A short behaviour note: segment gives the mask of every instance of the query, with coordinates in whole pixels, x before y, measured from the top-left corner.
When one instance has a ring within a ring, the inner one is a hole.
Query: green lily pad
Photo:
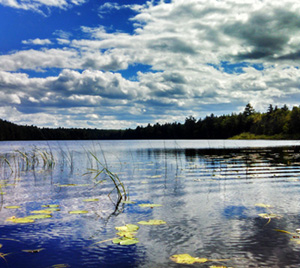
[[[22,206],[14,205],[16,206],[11,205],[13,206],[6,206],[3,208],[10,209],[17,209],[21,207]]]
[[[52,211],[50,211],[46,209],[42,210],[35,210],[30,212],[30,213],[37,214],[51,214]]]
[[[276,214],[270,213],[269,214],[267,213],[262,213],[257,215],[265,219],[280,218],[282,217]]]
[[[151,208],[156,207],[160,207],[163,205],[157,204],[139,204],[140,207]]]
[[[162,220],[150,220],[148,221],[142,221],[138,222],[138,224],[145,225],[161,225],[166,224],[166,222]]]
[[[131,245],[139,243],[140,242],[136,239],[125,239],[127,240],[122,240],[120,243],[120,245]]]
[[[182,264],[189,264],[200,263],[204,263],[208,261],[208,259],[206,258],[197,258],[190,256],[192,255],[186,254],[181,254],[177,255],[174,255],[170,257],[171,260],[177,263]]]
[[[135,204],[137,202],[129,201],[121,201],[121,203],[128,204]]]
[[[119,243],[123,240],[120,238],[116,238],[111,241],[115,244],[121,244]]]
[[[273,206],[266,204],[260,203],[256,203],[255,206],[260,207],[266,208],[270,208]]]
[[[91,199],[93,198],[89,199],[84,199],[83,202],[95,202],[100,200],[97,198]]]
[[[40,219],[50,218],[53,216],[49,214],[38,214],[36,215],[32,215],[24,217],[26,219],[33,219],[31,220]]]
[[[11,217],[7,219],[6,220],[6,221],[10,221],[14,223],[33,223],[34,221],[33,219],[23,218],[17,218],[14,216],[12,217]]]
[[[73,211],[70,211],[67,213],[72,214],[84,214],[88,213],[88,211],[82,210],[77,210]]]
[[[115,227],[115,229],[119,231],[130,232],[134,232],[138,230],[139,228],[139,226],[132,224],[126,224],[125,226]]]
[[[135,232],[121,231],[122,232],[118,232],[117,235],[123,237],[132,239],[133,238],[134,238],[137,233]]]

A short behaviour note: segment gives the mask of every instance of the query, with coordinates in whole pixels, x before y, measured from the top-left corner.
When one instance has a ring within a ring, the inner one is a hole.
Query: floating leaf
[[[270,208],[273,206],[266,204],[260,203],[256,203],[255,206],[260,207],[266,208]]]
[[[121,244],[119,243],[123,240],[120,238],[116,238],[111,241],[115,244]]]
[[[100,200],[97,198],[91,199],[93,198],[89,199],[85,199],[82,201],[87,202],[95,202]]]
[[[88,213],[88,211],[82,210],[78,210],[74,211],[70,211],[67,213],[72,214],[84,214]]]
[[[117,235],[123,237],[132,239],[133,238],[134,238],[137,233],[135,232],[121,231],[122,232],[118,232]]]
[[[2,246],[4,245],[0,244],[0,248],[4,247]]]
[[[38,253],[43,250],[45,249],[43,248],[38,248],[40,249],[26,250],[22,250],[23,252],[32,253]]]
[[[51,214],[52,211],[45,209],[43,210],[38,210],[32,211],[29,213],[36,214]]]
[[[161,225],[166,224],[166,222],[162,220],[150,220],[148,221],[142,221],[138,222],[138,224],[145,225]]]
[[[32,215],[24,217],[26,219],[33,219],[31,220],[40,219],[50,218],[53,216],[49,214],[38,214],[36,215]]]
[[[6,220],[6,221],[10,221],[14,223],[33,223],[34,221],[33,219],[23,218],[17,218],[14,216],[11,217],[7,219]]]
[[[204,258],[197,258],[193,257],[188,254],[180,254],[178,255],[174,255],[170,257],[171,260],[177,263],[182,264],[189,264],[200,263],[204,263],[208,261],[208,259]]]
[[[120,245],[131,245],[139,243],[140,242],[136,239],[125,239],[127,240],[122,240],[120,243]]]
[[[115,227],[116,230],[126,232],[134,232],[138,230],[139,228],[139,226],[132,224],[126,224],[125,226]]]
[[[56,264],[51,266],[53,268],[67,268],[71,266],[67,264]]]
[[[295,238],[291,239],[291,241],[297,244],[300,244],[300,240],[298,239],[293,239]]]
[[[282,217],[276,214],[271,213],[267,214],[269,213],[262,213],[257,215],[259,216],[266,219],[276,218],[280,218]]]
[[[22,206],[15,205],[17,206],[6,206],[3,208],[10,209],[17,209],[21,207]]]
[[[42,205],[42,207],[49,208],[58,208],[59,206],[60,205],[52,204],[50,205]]]
[[[161,175],[155,175],[153,176],[148,177],[150,178],[161,178],[163,176]]]
[[[121,201],[121,203],[128,204],[135,204],[137,202],[129,201]]]
[[[157,204],[139,204],[140,207],[152,208],[155,207],[160,207],[163,205]]]

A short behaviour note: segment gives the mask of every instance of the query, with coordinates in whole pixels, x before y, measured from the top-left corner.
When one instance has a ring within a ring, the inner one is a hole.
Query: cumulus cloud
[[[293,105],[299,103],[300,83],[300,72],[297,61],[300,55],[300,4],[294,1],[260,0],[243,1],[231,0],[175,0],[169,3],[162,1],[158,3],[150,2],[140,6],[124,5],[108,2],[101,6],[98,11],[102,14],[112,11],[127,8],[133,9],[138,13],[130,19],[135,28],[134,34],[107,31],[104,26],[92,27],[82,26],[81,30],[86,38],[76,38],[68,33],[61,31],[56,31],[57,41],[64,49],[53,48],[29,49],[0,56],[0,89],[8,94],[6,98],[0,94],[1,103],[8,102],[19,112],[26,114],[33,112],[46,114],[50,110],[61,111],[61,118],[70,117],[75,119],[74,108],[81,113],[76,118],[89,118],[90,124],[100,123],[100,118],[112,116],[111,122],[123,122],[127,127],[131,124],[162,122],[168,117],[181,122],[189,113],[200,118],[211,112],[221,114],[241,111],[247,102],[251,102],[257,110],[265,110],[270,103],[280,106],[284,104]],[[50,68],[59,68],[59,75],[42,78],[34,78],[21,73],[24,70],[45,71]],[[118,73],[139,64],[150,66],[149,70],[137,72],[134,82]],[[22,42],[26,44],[48,45],[47,39],[35,39]],[[230,64],[240,63],[239,67],[228,72],[224,65],[224,60]],[[84,1],[70,1],[65,3],[80,4]],[[11,0],[11,5],[19,3]],[[78,126],[83,122],[78,120]],[[84,117],[84,113],[91,115]]]
[[[48,39],[41,39],[37,38],[35,39],[23,40],[22,43],[28,45],[49,45],[53,43]]]
[[[21,0],[0,0],[0,4],[4,6],[7,6],[13,8],[26,10],[30,10],[42,13],[44,12],[42,10],[44,7],[49,8],[55,7],[56,8],[65,9],[70,7],[74,5],[80,5],[86,2],[86,0],[35,0],[31,1]]]

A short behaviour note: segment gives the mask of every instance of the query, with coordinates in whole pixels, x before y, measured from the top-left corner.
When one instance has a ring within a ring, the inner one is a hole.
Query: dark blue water
[[[300,240],[287,233],[275,231],[279,229],[294,233],[300,226],[300,158],[298,143],[294,141],[277,142],[273,141],[109,141],[55,142],[1,142],[0,177],[1,188],[0,203],[0,267],[42,267],[185,267],[185,265],[177,264],[170,259],[171,255],[187,253],[194,257],[207,258],[211,261],[201,264],[188,265],[190,267],[209,267],[213,265],[231,267],[300,267]],[[95,185],[92,174],[85,174],[92,168],[99,168],[91,153],[95,155],[109,170],[118,175],[125,186],[128,199],[136,203],[115,205],[119,197],[109,177],[101,184]],[[151,219],[158,219],[166,221],[167,225],[151,226],[141,226],[136,235],[140,242],[134,245],[124,246],[113,244],[111,239],[117,236],[115,227]],[[31,211],[43,209],[43,205],[58,204],[60,211],[53,211],[51,218],[37,220],[33,223],[15,223],[5,220],[13,216],[20,217],[32,215]],[[46,152],[53,155],[54,167],[44,166],[38,152]],[[28,164],[17,149],[32,156],[33,151],[40,162]],[[138,205],[144,203],[151,203],[163,205],[161,207],[143,208]],[[277,216],[269,220],[258,215],[262,213],[272,213]],[[75,210],[87,210],[87,214],[68,214]],[[97,197],[98,201],[87,202],[83,200]],[[5,208],[13,205],[21,206],[16,209]],[[256,204],[271,205],[270,209]],[[216,261],[216,259],[229,259],[226,261]]]

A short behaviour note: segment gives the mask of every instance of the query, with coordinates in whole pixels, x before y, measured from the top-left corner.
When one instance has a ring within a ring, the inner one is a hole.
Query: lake
[[[207,140],[133,140],[129,141],[26,141],[0,142],[0,267],[22,268],[103,267],[145,267],[300,267],[300,216],[300,141],[269,141]],[[196,259],[188,259],[195,264],[179,264],[182,254],[188,254]],[[138,226],[139,230],[116,234],[132,225]],[[157,225],[144,225],[151,220],[160,220]],[[139,242],[126,245],[129,239]],[[114,183],[118,184],[119,194]],[[103,173],[97,175],[104,168]]]

